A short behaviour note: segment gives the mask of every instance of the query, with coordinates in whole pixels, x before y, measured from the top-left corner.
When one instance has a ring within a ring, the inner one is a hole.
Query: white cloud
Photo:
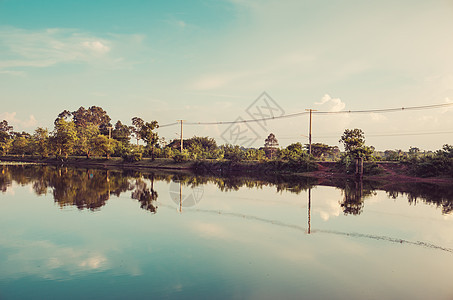
[[[315,102],[316,105],[319,105],[331,112],[342,111],[346,106],[347,105],[343,102],[342,102],[340,98],[332,98],[330,95],[326,94],[322,97],[322,98],[320,102]]]
[[[29,30],[14,28],[4,27],[0,29],[0,44],[5,50],[0,61],[0,69],[2,72],[14,72],[9,70],[1,70],[2,69],[21,67],[47,67],[64,62],[98,62],[100,57],[107,55],[111,50],[112,41],[94,36],[88,33],[79,32],[73,29],[63,29]]]
[[[106,53],[110,51],[110,47],[106,46],[102,41],[96,40],[94,41],[86,41],[82,43],[83,46],[93,51],[101,54]]]
[[[17,113],[15,112],[5,112],[0,114],[0,119],[8,121],[9,125],[12,125],[15,130],[17,126],[21,129],[26,128],[32,128],[36,126],[37,122],[36,118],[31,114],[28,119],[24,120],[23,120],[16,118]]]

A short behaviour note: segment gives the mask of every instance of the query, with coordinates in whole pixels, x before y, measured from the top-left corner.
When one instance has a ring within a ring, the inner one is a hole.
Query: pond
[[[204,177],[181,174],[62,168],[28,165],[16,166],[0,166],[0,299],[41,299],[45,298],[86,299],[162,298],[175,299],[453,299],[453,205],[452,186],[414,185],[410,188],[392,187],[382,190],[364,182],[348,182],[332,186],[315,186],[311,180],[300,178],[257,179]]]

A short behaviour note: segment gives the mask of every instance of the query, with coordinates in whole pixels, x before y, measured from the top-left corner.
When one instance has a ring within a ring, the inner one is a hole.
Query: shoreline
[[[143,170],[181,171],[186,172],[191,172],[197,175],[206,175],[217,176],[234,175],[251,176],[272,175],[276,176],[283,175],[307,177],[317,179],[320,184],[328,184],[340,180],[363,180],[380,182],[385,185],[389,185],[413,183],[453,184],[453,178],[443,177],[416,177],[408,174],[406,166],[398,162],[376,162],[381,170],[381,173],[376,175],[364,175],[360,178],[354,174],[348,174],[338,171],[335,166],[336,162],[313,162],[316,166],[317,170],[309,171],[300,171],[276,169],[268,166],[264,163],[256,161],[246,161],[240,162],[208,160],[176,162],[172,159],[157,158],[153,161],[149,157],[137,162],[126,162],[121,158],[110,158],[110,159],[95,157],[90,159],[83,157],[70,157],[64,160],[53,158],[42,158],[34,156],[21,157],[15,156],[1,156],[0,163],[17,163],[38,164],[60,166],[88,167],[108,169]]]

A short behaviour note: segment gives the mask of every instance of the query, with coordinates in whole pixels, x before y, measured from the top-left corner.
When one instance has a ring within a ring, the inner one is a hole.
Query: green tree
[[[115,144],[118,143],[116,140],[109,140],[108,136],[102,135],[98,135],[92,139],[92,153],[98,155],[104,155],[109,159],[111,154],[113,153],[113,149],[115,148]]]
[[[145,122],[141,118],[137,117],[133,117],[132,120],[132,124],[134,125],[130,127],[132,132],[133,132],[137,142],[137,146],[140,139],[141,139],[140,132]]]
[[[345,149],[346,155],[353,157],[362,157],[366,159],[370,159],[374,149],[365,145],[365,137],[363,131],[360,129],[346,129],[338,142],[343,143]]]
[[[13,127],[8,124],[8,121],[4,120],[0,123],[0,150],[2,155],[6,155],[9,151],[11,147],[12,143],[12,138],[11,134],[13,129]]]
[[[111,126],[110,121],[111,120],[106,111],[100,107],[96,106],[92,106],[87,109],[81,107],[77,110],[71,113],[74,122],[77,128],[82,127],[86,127],[91,125],[97,127],[102,134],[107,135],[109,130],[107,128]]]
[[[115,123],[115,125],[112,131],[112,138],[124,144],[129,144],[131,135],[131,129],[129,126],[125,125],[119,120]]]
[[[220,148],[224,151],[224,158],[227,159],[234,161],[240,161],[244,160],[245,156],[245,154],[243,150],[237,145],[225,145]]]
[[[77,133],[75,125],[73,121],[66,121],[65,118],[58,118],[55,122],[55,128],[50,139],[52,149],[54,154],[58,157],[66,157],[73,152],[75,146],[77,141]]]
[[[305,157],[308,157],[308,155],[301,143],[297,142],[289,145],[284,149],[283,149],[278,152],[278,156],[283,160],[294,161],[298,161]]]
[[[268,137],[265,139],[264,150],[266,154],[267,157],[271,159],[276,156],[276,154],[278,150],[278,145],[279,147],[278,141],[273,133],[270,133]]]
[[[38,127],[35,131],[32,138],[33,140],[33,152],[37,153],[38,154],[43,158],[48,157],[49,151],[49,134],[47,128],[44,128]]]
[[[252,149],[247,149],[244,154],[245,159],[248,160],[255,160],[260,161],[265,159],[266,155],[264,150],[260,149],[256,149],[250,148]]]
[[[76,147],[79,152],[84,154],[89,159],[93,153],[95,149],[95,145],[96,139],[100,134],[99,129],[96,125],[89,123],[84,124],[86,125],[76,127],[78,141],[77,142],[77,147]]]
[[[31,142],[31,138],[29,134],[24,132],[20,133],[16,133],[14,137],[12,143],[12,151],[16,154],[20,155],[23,157],[30,149]]]
[[[324,157],[333,155],[335,147],[327,145],[328,144],[318,143],[314,143],[311,145],[312,151],[313,152],[311,152],[314,157],[319,159]],[[309,149],[309,145],[307,143],[304,148]]]
[[[157,132],[152,131],[158,128],[159,126],[157,121],[152,121],[150,122],[144,122],[141,127],[139,131],[139,135],[144,142],[145,142],[147,147],[151,148],[152,158],[154,161],[154,148],[158,141],[158,136]]]

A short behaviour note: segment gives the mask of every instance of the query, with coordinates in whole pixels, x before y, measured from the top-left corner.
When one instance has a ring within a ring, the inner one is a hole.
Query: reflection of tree
[[[343,192],[344,197],[340,204],[343,209],[344,214],[346,215],[350,214],[357,215],[361,214],[364,206],[364,199],[372,195],[374,195],[377,193],[373,190],[366,186],[364,187],[363,181],[355,181],[353,182],[348,182],[342,187],[343,189],[342,194]]]
[[[453,190],[451,185],[438,185],[426,183],[406,183],[402,184],[394,185],[387,187],[387,193],[389,197],[396,199],[400,194],[402,195],[406,194],[410,204],[417,204],[420,200],[428,204],[434,204],[442,209],[442,214],[449,214],[453,213]]]
[[[0,176],[0,189],[2,192],[6,192],[8,187],[11,185],[12,181],[10,172],[8,171],[8,167],[6,166],[2,166],[2,170]]]
[[[61,206],[70,205],[76,206],[80,209],[96,210],[104,205],[111,195],[119,196],[124,192],[132,190],[132,198],[139,201],[142,208],[152,212],[156,212],[157,193],[154,189],[154,181],[158,180],[167,182],[178,181],[184,186],[195,187],[209,183],[216,185],[220,191],[231,191],[238,190],[242,187],[253,188],[274,187],[278,192],[285,191],[298,194],[316,185],[317,181],[315,180],[295,175],[278,175],[268,174],[249,176],[241,176],[230,174],[226,176],[217,176],[212,174],[196,175],[189,173],[154,172],[120,171],[114,171],[90,169],[60,168],[35,165],[10,165],[1,167],[0,182],[0,190],[6,192],[13,182],[22,185],[32,184],[33,189],[37,195],[52,194],[56,202]],[[374,194],[377,189],[386,190],[389,196],[395,198],[400,195],[406,195],[410,204],[415,204],[421,201],[441,207],[443,214],[449,214],[453,212],[453,190],[450,185],[438,185],[422,183],[386,185],[381,183],[364,181],[361,186],[360,182],[339,181],[330,184],[342,189],[344,198],[340,203],[345,214],[360,214],[364,206],[364,199]],[[150,180],[151,186],[147,187],[146,180]],[[131,179],[135,179],[135,184],[131,184]]]
[[[135,199],[140,202],[140,207],[153,213],[157,213],[157,207],[156,203],[158,195],[156,191],[154,191],[153,186],[149,189],[147,188],[147,184],[140,178],[138,178],[135,183],[135,189],[132,193],[130,198]]]

